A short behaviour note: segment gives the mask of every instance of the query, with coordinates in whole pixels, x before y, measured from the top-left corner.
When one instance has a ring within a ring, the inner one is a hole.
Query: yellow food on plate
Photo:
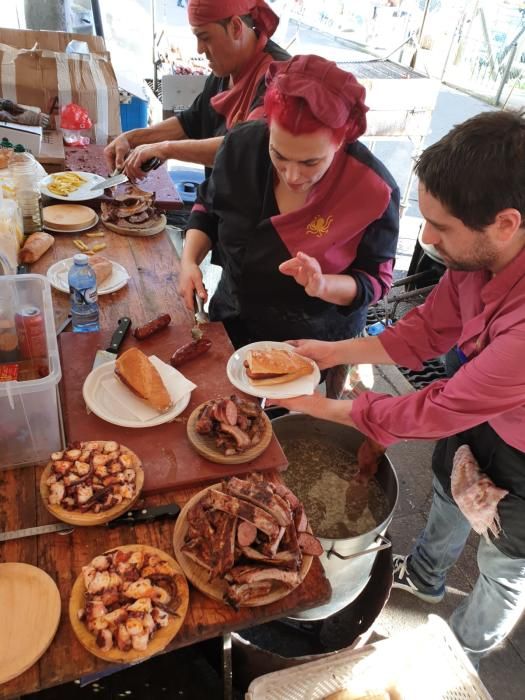
[[[62,196],[67,196],[78,189],[87,182],[87,179],[83,177],[78,173],[74,172],[66,172],[64,173],[59,173],[53,176],[51,182],[47,187],[48,190],[55,194]]]

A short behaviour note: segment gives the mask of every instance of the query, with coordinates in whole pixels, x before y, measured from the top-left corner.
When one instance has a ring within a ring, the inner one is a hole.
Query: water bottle
[[[88,263],[88,255],[81,253],[74,255],[74,264],[70,269],[68,275],[68,282],[69,286],[71,303],[72,325],[74,332],[86,332],[99,330],[99,312],[97,300],[97,296],[96,277],[94,271]]]
[[[22,215],[24,236],[42,229],[42,208],[37,163],[31,154],[27,153],[22,145],[16,145],[9,161],[9,173],[14,185],[17,201]]]

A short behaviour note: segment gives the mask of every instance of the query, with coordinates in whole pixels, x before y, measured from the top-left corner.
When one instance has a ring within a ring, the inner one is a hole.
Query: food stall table
[[[108,668],[108,664],[91,655],[78,642],[69,623],[68,606],[71,588],[82,567],[96,555],[110,548],[131,543],[149,544],[172,554],[173,524],[168,521],[133,526],[76,528],[71,534],[45,534],[0,543],[0,562],[23,562],[37,566],[48,572],[58,585],[62,604],[61,620],[54,640],[39,661],[19,676],[0,686],[0,698],[11,698],[66,682]],[[176,292],[179,273],[179,261],[165,232],[149,238],[129,238],[108,231],[102,240],[108,243],[103,254],[125,266],[130,277],[127,285],[116,292],[99,297],[101,327],[108,334],[121,316],[129,315],[137,326],[162,313],[170,312],[174,325],[187,328],[187,335],[180,341],[185,343],[194,319]],[[184,624],[167,651],[304,610],[325,603],[332,593],[319,560],[315,559],[304,582],[283,599],[266,606],[239,609],[238,613],[225,604],[208,598],[194,588],[190,588],[190,606]],[[11,531],[49,523],[53,520],[41,501],[38,487],[42,466],[0,471],[0,531]],[[44,274],[54,261],[69,257],[77,251],[71,241],[78,234],[57,234],[55,245],[30,271]],[[163,493],[148,494],[141,503],[148,506],[175,502],[183,506],[201,487],[171,489]],[[53,290],[56,322],[60,323],[69,311],[68,294]],[[212,368],[216,376],[222,376],[224,391],[231,392],[224,365]],[[62,364],[75,365],[75,356],[62,356]],[[223,340],[227,352],[232,351],[225,334]],[[269,472],[268,479],[279,479],[278,472]],[[221,467],[217,464],[217,479],[221,477]],[[260,457],[263,462],[270,449]],[[274,466],[282,468],[286,462]]]

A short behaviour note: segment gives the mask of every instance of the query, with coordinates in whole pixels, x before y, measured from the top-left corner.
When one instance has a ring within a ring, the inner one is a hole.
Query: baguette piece
[[[313,363],[300,355],[286,349],[273,348],[269,350],[252,350],[247,352],[245,363],[247,377],[251,384],[257,386],[279,384],[289,382],[312,373],[314,369]]]
[[[20,262],[28,264],[34,263],[40,259],[49,248],[53,245],[55,240],[53,236],[44,232],[35,232],[29,236],[25,242],[23,247],[20,252]]]
[[[137,348],[130,348],[117,358],[115,368],[115,374],[131,391],[162,414],[172,407],[172,401],[159,373],[146,355]]]

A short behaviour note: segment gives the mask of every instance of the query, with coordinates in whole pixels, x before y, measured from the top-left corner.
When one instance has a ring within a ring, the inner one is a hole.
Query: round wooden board
[[[0,563],[0,609],[2,613],[2,632],[0,636],[0,685],[26,671],[44,654],[54,637],[59,624],[61,609],[60,593],[54,581],[45,571],[34,566],[23,563]]]
[[[102,220],[103,225],[108,229],[118,234],[139,237],[147,237],[156,235],[165,229],[167,222],[166,216],[162,214],[157,224],[147,229],[134,228],[118,225]]]
[[[271,422],[264,412],[262,413],[266,428],[260,442],[255,446],[244,452],[235,455],[227,456],[221,452],[219,448],[215,445],[215,437],[207,435],[202,435],[197,432],[195,427],[199,414],[203,407],[208,402],[204,402],[195,408],[189,417],[187,423],[187,435],[190,442],[193,447],[200,455],[213,462],[220,464],[242,464],[253,460],[264,452],[267,448],[271,440],[273,432]]]
[[[170,564],[182,577],[176,583],[182,601],[176,609],[177,617],[170,614],[168,626],[157,630],[148,644],[147,649],[142,651],[132,650],[125,652],[113,647],[110,651],[102,651],[96,643],[96,638],[78,618],[78,610],[84,608],[86,590],[82,573],[77,578],[72,589],[69,605],[69,615],[71,624],[79,642],[92,654],[106,661],[114,663],[131,663],[148,658],[164,649],[178,633],[185,619],[189,603],[189,589],[187,581],[182,569],[176,561],[162,550],[147,545],[136,544],[119,546],[103,553],[106,554],[116,549],[124,551],[142,551],[157,555]]]
[[[44,226],[49,226],[57,230],[62,230],[65,232],[74,231],[80,228],[87,228],[97,222],[98,218],[96,211],[91,208],[84,205],[72,204],[59,204],[48,206],[43,208],[43,220]]]
[[[187,512],[211,489],[222,490],[222,483],[211,485],[199,492],[184,506],[176,520],[173,537],[173,544],[176,558],[189,581],[200,591],[211,598],[222,602],[228,585],[222,580],[216,579],[210,583],[209,579],[209,571],[198,564],[193,560],[186,556],[182,548],[187,530]],[[293,589],[275,580],[273,589],[266,595],[245,603],[241,603],[239,607],[256,607],[272,603],[283,598],[290,593]],[[310,555],[303,555],[300,571],[300,585],[308,573],[314,557]],[[253,566],[258,566],[256,561]]]
[[[128,510],[138,498],[141,492],[144,481],[144,474],[140,460],[135,453],[123,445],[119,443],[121,449],[124,453],[132,455],[134,459],[133,467],[136,473],[136,495],[131,499],[126,499],[119,504],[107,510],[97,513],[74,511],[68,510],[58,505],[51,505],[48,500],[49,494],[49,488],[46,482],[51,473],[52,463],[49,462],[42,473],[40,483],[40,491],[44,504],[48,511],[58,519],[69,524],[76,526],[94,526],[106,523],[114,519]],[[108,442],[101,440],[95,442],[103,443]]]

